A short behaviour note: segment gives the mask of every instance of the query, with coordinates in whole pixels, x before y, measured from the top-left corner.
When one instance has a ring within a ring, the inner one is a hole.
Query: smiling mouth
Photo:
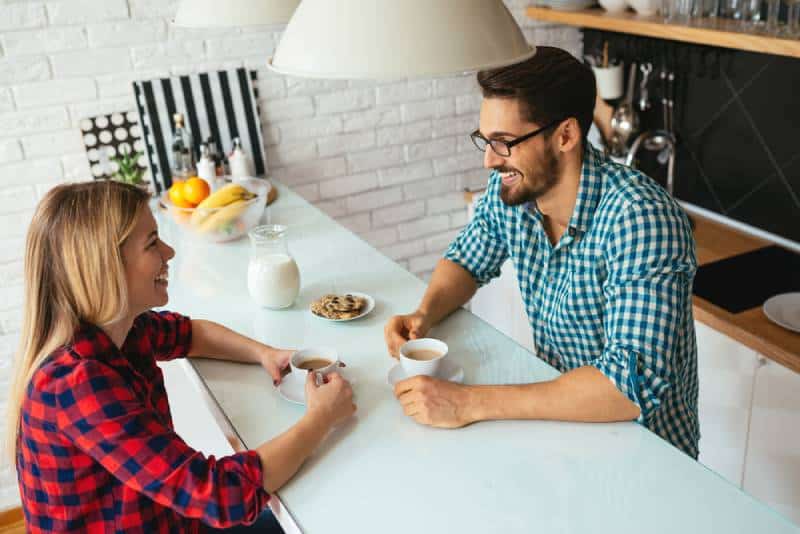
[[[517,171],[511,171],[505,172],[498,173],[502,181],[503,185],[510,186],[514,184],[521,179],[521,174]]]
[[[155,282],[156,285],[167,286],[168,284],[168,271],[164,271],[164,272],[160,274],[156,277]]]

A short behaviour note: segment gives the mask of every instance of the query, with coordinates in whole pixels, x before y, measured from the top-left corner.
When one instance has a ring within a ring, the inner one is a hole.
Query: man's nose
[[[505,163],[505,159],[495,153],[491,147],[488,143],[484,151],[484,160],[483,164],[485,168],[489,169],[501,166]]]

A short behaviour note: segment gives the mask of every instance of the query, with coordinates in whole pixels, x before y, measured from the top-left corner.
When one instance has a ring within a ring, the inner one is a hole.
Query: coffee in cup
[[[311,371],[316,371],[325,367],[330,366],[333,362],[327,359],[323,358],[309,357],[309,359],[303,361],[298,364],[297,367],[304,370]]]
[[[296,351],[292,356],[290,360],[290,365],[292,372],[295,376],[302,376],[304,380],[307,372],[315,372],[318,376],[318,380],[332,372],[338,371],[340,367],[340,363],[338,353],[335,349],[326,347],[313,347]]]
[[[439,340],[431,338],[422,338],[409,341],[401,346],[399,352],[399,357],[401,366],[408,377],[419,375],[435,376],[439,369],[441,363],[447,355],[448,349],[447,344]]]

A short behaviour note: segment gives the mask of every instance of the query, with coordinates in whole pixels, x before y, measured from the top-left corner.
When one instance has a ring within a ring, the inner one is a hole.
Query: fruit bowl
[[[221,242],[234,240],[246,234],[251,229],[257,225],[265,209],[267,196],[272,185],[265,180],[253,178],[226,184],[215,191],[196,207],[178,207],[171,201],[167,192],[162,193],[160,200],[178,226],[186,229],[193,235],[208,241]]]

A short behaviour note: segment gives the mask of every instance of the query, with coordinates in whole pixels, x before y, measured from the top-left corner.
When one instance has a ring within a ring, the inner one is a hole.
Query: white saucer
[[[302,405],[305,405],[305,377],[300,381],[297,376],[293,377],[293,373],[288,373],[277,387],[278,392],[282,398],[290,402]],[[343,378],[345,378],[352,385],[356,382],[340,368],[339,372]]]
[[[776,295],[768,299],[763,306],[763,310],[768,319],[777,324],[787,329],[800,333],[800,292],[793,292]]]
[[[462,383],[464,379],[464,372],[462,367],[452,361],[445,359],[440,365],[436,378],[451,382]],[[392,387],[399,381],[409,378],[398,362],[390,370],[387,376],[387,381]]]
[[[326,321],[335,322],[346,322],[359,319],[369,314],[375,307],[375,300],[370,295],[363,293],[351,291],[337,293],[342,295],[349,294],[357,297],[362,298],[366,301],[366,305],[360,314],[352,318],[332,319],[317,315],[312,312],[310,312],[313,316]]]

